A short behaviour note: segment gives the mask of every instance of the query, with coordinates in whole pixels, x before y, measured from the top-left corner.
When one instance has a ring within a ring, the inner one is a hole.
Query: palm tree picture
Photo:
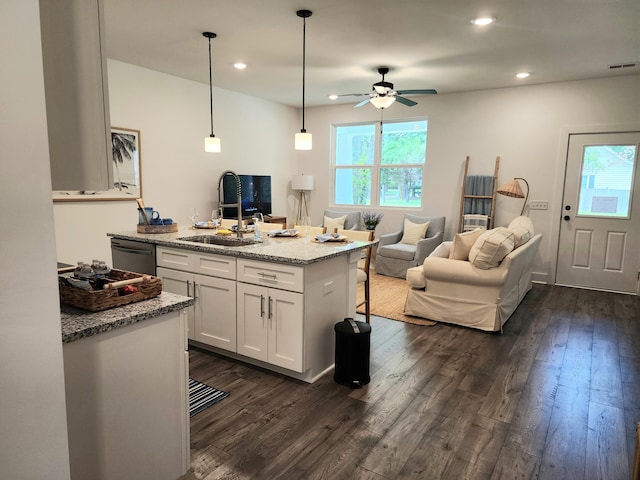
[[[113,128],[111,133],[112,141],[112,154],[115,170],[115,175],[114,188],[121,191],[140,186],[139,177],[139,131],[135,130],[121,129],[117,129]]]

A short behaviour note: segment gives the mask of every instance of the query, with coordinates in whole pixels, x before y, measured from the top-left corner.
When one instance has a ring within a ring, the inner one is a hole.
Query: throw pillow
[[[411,221],[405,218],[404,223],[403,236],[400,243],[412,245],[416,245],[419,240],[423,239],[428,228],[430,222],[428,221],[423,224],[418,224]]]
[[[512,220],[508,227],[514,234],[514,248],[517,248],[526,243],[533,237],[534,231],[533,224],[530,218],[525,216],[520,216]]]
[[[344,229],[344,223],[346,219],[346,215],[334,218],[324,216],[323,225],[328,233],[332,233],[336,228],[340,230]]]
[[[449,256],[449,259],[459,260],[463,260],[465,261],[469,259],[469,254],[472,247],[476,241],[486,230],[484,229],[478,229],[461,233],[457,233],[454,237]]]
[[[449,258],[451,248],[453,241],[445,241],[436,247],[428,256],[430,257]]]
[[[469,254],[469,261],[476,267],[482,269],[490,269],[498,266],[502,261],[514,248],[514,234],[508,229],[504,227],[498,227],[484,233],[476,240]]]

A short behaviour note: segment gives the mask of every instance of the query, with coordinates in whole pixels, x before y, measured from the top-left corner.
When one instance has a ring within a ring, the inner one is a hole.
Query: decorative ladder
[[[491,200],[490,213],[488,217],[488,222],[487,229],[493,228],[495,208],[495,198],[496,194],[500,159],[499,155],[496,158],[493,179],[493,187],[491,195],[479,195],[466,192],[466,188],[470,158],[468,155],[465,162],[464,174],[462,183],[460,211],[458,232],[462,232],[463,228],[463,218],[465,214],[472,214],[477,212],[464,212],[465,199],[474,199]]]

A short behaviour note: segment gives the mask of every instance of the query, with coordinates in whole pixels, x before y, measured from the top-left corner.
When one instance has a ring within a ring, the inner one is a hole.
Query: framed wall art
[[[101,191],[91,191],[87,190],[75,191],[53,191],[53,201],[79,201],[134,200],[142,197],[140,131],[126,128],[111,127],[112,149],[112,178],[113,186],[109,190]]]

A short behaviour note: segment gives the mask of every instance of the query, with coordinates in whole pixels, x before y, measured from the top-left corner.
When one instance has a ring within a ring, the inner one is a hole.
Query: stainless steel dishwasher
[[[156,275],[156,249],[154,244],[147,243],[136,241],[111,238],[112,264],[114,268],[138,273],[142,273]]]

